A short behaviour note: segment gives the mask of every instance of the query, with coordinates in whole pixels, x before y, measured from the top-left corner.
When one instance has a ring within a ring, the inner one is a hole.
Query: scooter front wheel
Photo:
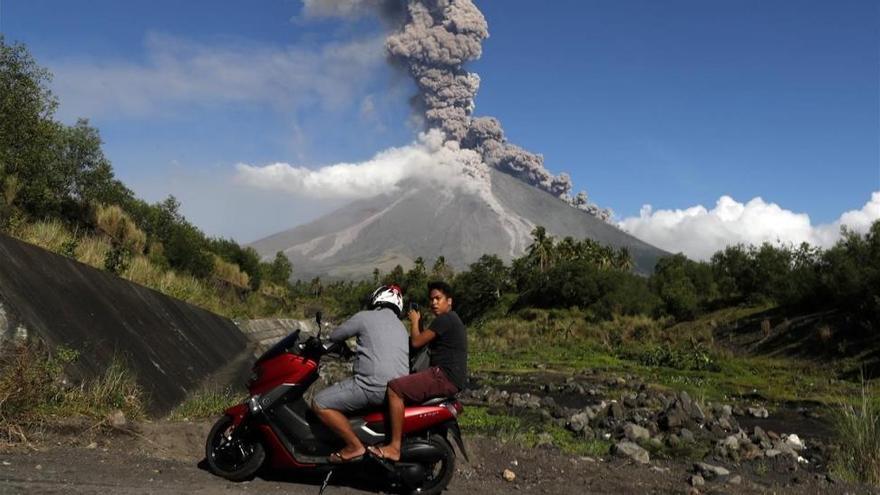
[[[233,428],[233,417],[225,415],[216,422],[208,436],[206,444],[206,459],[211,471],[217,475],[233,481],[243,481],[252,478],[263,464],[266,456],[264,447],[246,424]]]

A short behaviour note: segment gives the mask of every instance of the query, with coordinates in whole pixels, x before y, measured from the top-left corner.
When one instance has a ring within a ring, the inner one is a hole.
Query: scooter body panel
[[[263,394],[283,384],[297,384],[305,382],[310,376],[317,371],[318,363],[314,360],[290,353],[284,353],[255,366],[255,372],[257,379],[249,384],[248,388],[251,395]]]

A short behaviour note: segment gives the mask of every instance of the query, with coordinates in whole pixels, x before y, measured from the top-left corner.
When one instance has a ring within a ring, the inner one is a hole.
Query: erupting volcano
[[[522,254],[529,243],[531,229],[541,224],[551,235],[593,239],[608,246],[629,248],[638,272],[649,273],[663,252],[606,223],[611,212],[589,202],[584,191],[572,196],[572,182],[567,174],[554,175],[544,167],[543,157],[508,142],[497,118],[473,116],[480,77],[464,68],[465,64],[482,56],[482,41],[489,36],[486,20],[471,0],[411,0],[407,2],[358,0],[306,0],[306,8],[327,12],[369,8],[380,14],[393,29],[385,43],[388,59],[411,74],[419,93],[413,100],[416,114],[426,129],[408,155],[409,170],[390,191],[376,191],[376,197],[358,200],[313,222],[251,243],[262,256],[270,257],[281,250],[294,262],[297,276],[361,277],[371,273],[374,267],[387,271],[398,263],[407,266],[418,256],[429,260],[442,255],[456,268],[464,268],[484,254],[497,254],[507,261]],[[378,156],[372,162],[382,164],[384,156]]]

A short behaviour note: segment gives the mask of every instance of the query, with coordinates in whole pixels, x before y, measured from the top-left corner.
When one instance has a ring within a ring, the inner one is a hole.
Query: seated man
[[[345,447],[330,456],[330,463],[350,462],[362,458],[365,451],[364,446],[352,430],[345,414],[371,406],[377,406],[383,403],[387,381],[408,374],[408,351],[407,333],[399,318],[402,308],[402,293],[397,285],[379,287],[371,296],[368,310],[359,312],[338,327],[330,334],[329,339],[334,342],[341,342],[353,336],[357,338],[354,376],[318,392],[313,399],[312,409],[323,422],[343,439]]]
[[[420,313],[413,310],[409,311],[410,325],[410,346],[417,349],[428,344],[430,352],[430,367],[423,371],[395,379],[388,383],[387,392],[391,430],[391,441],[382,447],[370,447],[370,452],[380,458],[396,461],[400,459],[404,410],[404,403],[421,403],[432,397],[454,395],[465,386],[467,373],[467,339],[465,327],[458,315],[452,309],[452,291],[450,286],[443,282],[433,282],[428,284],[431,311],[436,316],[427,329],[419,330]]]

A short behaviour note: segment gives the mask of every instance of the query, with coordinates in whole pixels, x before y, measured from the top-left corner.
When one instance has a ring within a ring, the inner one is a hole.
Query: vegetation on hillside
[[[172,196],[156,204],[149,204],[139,198],[114,176],[112,166],[103,153],[100,133],[83,118],[71,126],[56,121],[53,116],[58,103],[48,86],[52,75],[37,64],[22,44],[10,44],[0,34],[0,201],[0,230],[46,248],[118,274],[227,316],[254,316],[291,310],[288,283],[293,267],[281,253],[269,262],[262,262],[254,249],[241,246],[234,240],[208,237],[181,214],[179,202]]]

